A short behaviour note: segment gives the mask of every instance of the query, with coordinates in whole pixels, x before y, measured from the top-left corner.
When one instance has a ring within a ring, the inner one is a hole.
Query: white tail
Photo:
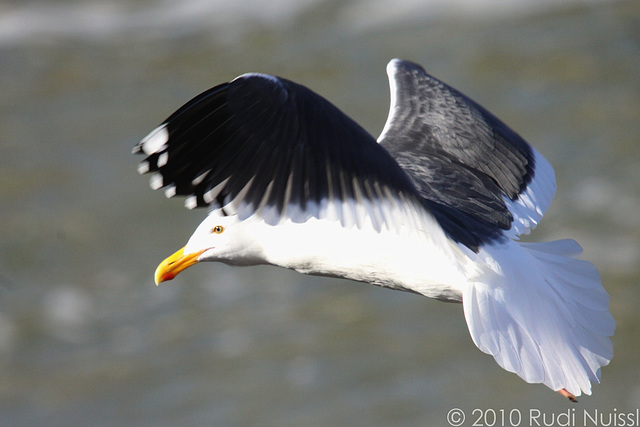
[[[483,352],[493,355],[501,367],[517,374],[529,383],[543,383],[555,391],[565,390],[575,395],[591,394],[591,381],[600,381],[600,368],[608,364],[613,355],[611,339],[616,324],[608,310],[609,296],[602,286],[597,269],[591,264],[576,258],[583,250],[574,240],[564,240],[542,243],[518,243],[510,240],[506,243],[488,246],[482,249],[478,255],[483,270],[463,293],[464,313],[473,341]]]

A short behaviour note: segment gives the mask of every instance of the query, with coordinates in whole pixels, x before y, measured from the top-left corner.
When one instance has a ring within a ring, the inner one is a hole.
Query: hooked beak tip
[[[155,272],[154,279],[156,285],[159,285],[160,283],[174,279],[179,273],[198,262],[198,257],[205,251],[201,251],[184,255],[184,248],[182,248],[161,262],[158,266]]]

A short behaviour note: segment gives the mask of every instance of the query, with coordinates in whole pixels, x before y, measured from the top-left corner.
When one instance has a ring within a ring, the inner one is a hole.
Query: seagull
[[[555,173],[546,159],[500,119],[465,95],[432,76],[417,64],[395,58],[387,66],[390,89],[390,110],[384,127],[377,140],[334,105],[303,85],[269,74],[249,73],[209,89],[186,103],[134,147],[133,152],[145,156],[137,171],[151,174],[150,187],[163,190],[167,197],[184,196],[187,208],[207,207],[210,211],[183,248],[161,262],[155,273],[155,284],[166,281],[198,262],[215,261],[233,265],[274,265],[307,274],[343,278],[461,304],[472,340],[480,350],[494,357],[499,365],[530,383],[542,383],[573,401],[582,393],[591,394],[591,383],[600,383],[601,367],[610,363],[615,322],[609,311],[609,297],[593,264],[578,258],[583,249],[572,239],[535,243],[520,242],[519,238],[534,229],[550,204],[556,190]]]

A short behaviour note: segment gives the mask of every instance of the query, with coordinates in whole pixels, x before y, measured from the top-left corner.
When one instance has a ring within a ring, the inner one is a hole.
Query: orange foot
[[[577,402],[575,395],[574,395],[563,388],[563,389],[557,391],[561,394],[561,395],[567,398],[571,401],[573,402]]]

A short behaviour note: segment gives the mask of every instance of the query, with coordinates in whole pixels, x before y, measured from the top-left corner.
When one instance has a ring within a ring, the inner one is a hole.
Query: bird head
[[[249,230],[254,221],[248,220],[240,221],[236,215],[223,215],[213,210],[197,228],[184,247],[180,249],[160,263],[155,272],[155,280],[156,284],[170,280],[176,277],[179,273],[201,261],[218,261],[230,264],[252,265],[260,263],[259,250],[251,237]]]

